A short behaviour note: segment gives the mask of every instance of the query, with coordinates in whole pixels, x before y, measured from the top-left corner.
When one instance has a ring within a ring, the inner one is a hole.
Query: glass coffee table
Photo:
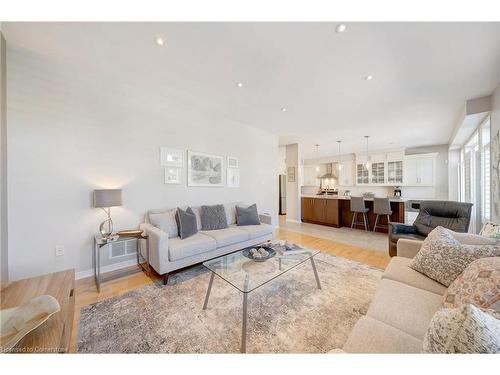
[[[250,259],[244,255],[242,250],[229,254],[204,262],[203,265],[211,271],[211,275],[203,307],[206,311],[215,274],[243,293],[242,329],[241,350],[242,354],[246,352],[247,320],[247,312],[248,294],[253,291],[305,262],[310,261],[318,289],[322,289],[313,257],[321,251],[304,248],[294,245],[291,250],[286,250],[286,248],[276,243],[270,244],[276,252],[275,256],[264,261],[257,261]]]

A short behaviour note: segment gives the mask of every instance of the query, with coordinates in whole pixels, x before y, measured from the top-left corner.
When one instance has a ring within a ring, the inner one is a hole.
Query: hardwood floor
[[[85,306],[113,297],[120,295],[135,289],[143,287],[152,283],[161,277],[152,271],[152,276],[148,277],[144,272],[140,272],[101,284],[101,292],[97,293],[94,281],[92,277],[76,281],[75,292],[75,312],[72,335],[71,339],[70,352],[76,352],[77,337],[79,329],[80,309]],[[309,247],[317,249],[323,252],[346,258],[383,269],[387,266],[390,257],[382,252],[358,247],[325,239],[315,237],[302,233],[292,232],[279,228],[277,238],[285,240]]]

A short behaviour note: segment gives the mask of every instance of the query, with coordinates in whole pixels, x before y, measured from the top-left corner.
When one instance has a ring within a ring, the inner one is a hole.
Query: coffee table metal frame
[[[248,294],[253,291],[261,287],[269,282],[302,264],[310,260],[318,289],[322,289],[314,260],[314,257],[320,252],[313,253],[313,250],[303,249],[306,251],[312,251],[311,256],[301,260],[297,263],[283,272],[278,274],[252,289],[248,290],[249,276],[247,275],[245,279],[245,285],[244,289],[248,291],[242,291],[222,276],[218,275],[219,277],[243,293],[242,322],[241,353],[246,353],[247,326],[248,316]],[[206,294],[203,307],[203,311],[207,309],[209,299],[213,283],[214,278],[216,274],[210,267],[206,266],[204,261],[204,266],[211,271],[211,275]],[[280,270],[282,270],[282,259],[286,259],[286,257],[277,255]],[[220,258],[225,256],[221,256]]]

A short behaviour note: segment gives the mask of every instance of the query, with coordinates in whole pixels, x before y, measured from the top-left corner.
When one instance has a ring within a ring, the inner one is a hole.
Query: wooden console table
[[[75,302],[74,288],[75,280],[75,271],[73,269],[17,281],[7,284],[1,291],[1,309],[16,307],[34,297],[42,295],[51,295],[57,299],[60,305],[61,310],[53,315],[43,324],[25,336],[13,349],[11,353],[64,353],[69,351],[70,340],[74,314]]]

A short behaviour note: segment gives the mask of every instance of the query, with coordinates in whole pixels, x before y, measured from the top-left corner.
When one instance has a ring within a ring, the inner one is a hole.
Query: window
[[[470,229],[473,233],[477,233],[481,228],[484,223],[490,219],[490,191],[491,187],[490,170],[490,119],[488,116],[461,149],[460,158],[460,201],[473,203]]]
[[[490,193],[491,186],[490,169],[490,119],[489,117],[482,126],[480,130],[481,132],[481,183],[482,192],[481,197],[482,224],[483,224],[490,220],[491,216]]]

